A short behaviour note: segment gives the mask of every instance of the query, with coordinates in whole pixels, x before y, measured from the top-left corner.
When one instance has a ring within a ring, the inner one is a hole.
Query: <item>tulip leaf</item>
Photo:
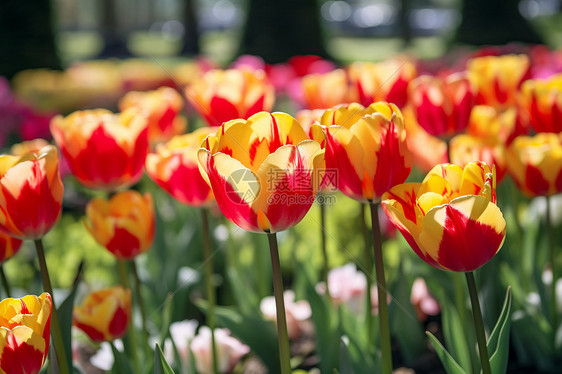
[[[112,368],[111,373],[120,374],[134,374],[130,366],[127,358],[124,353],[118,350],[111,341],[110,344],[114,357],[114,363]]]
[[[450,354],[436,337],[430,332],[426,330],[426,334],[429,338],[430,342],[434,348],[439,358],[445,369],[448,374],[466,374],[466,372],[455,360]]]
[[[154,374],[175,374],[173,370],[170,366],[166,361],[160,346],[157,342],[155,345],[154,366]]]
[[[506,373],[507,368],[509,349],[509,341],[511,322],[511,287],[508,286],[503,307],[497,322],[488,340],[487,346],[489,354],[492,373],[495,374]]]
[[[62,337],[68,365],[66,366],[72,369],[72,355],[71,334],[73,315],[74,301],[78,285],[82,276],[83,261],[78,268],[74,283],[69,293],[65,299],[60,305],[57,310],[59,319]]]

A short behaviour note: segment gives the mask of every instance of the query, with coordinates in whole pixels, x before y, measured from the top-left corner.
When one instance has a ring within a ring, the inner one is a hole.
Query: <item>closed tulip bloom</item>
[[[82,304],[74,307],[73,314],[73,324],[84,332],[95,342],[112,341],[125,335],[131,316],[131,297],[130,290],[122,288],[121,286],[116,286],[111,288],[108,288],[93,292],[86,297]]]
[[[445,78],[441,78],[424,75],[417,78],[412,81],[410,87],[411,102],[415,109],[417,120],[420,125],[431,135],[441,137],[449,137],[464,130],[468,125],[471,112],[474,105],[475,96],[471,84],[466,76],[461,74],[452,74]]]
[[[303,104],[305,109],[326,109],[338,105],[352,102],[357,100],[356,95],[351,88],[345,71],[340,68],[335,70],[321,74],[310,74],[303,77],[301,82],[303,97]]]
[[[541,133],[532,137],[526,136],[520,136],[515,139],[507,151],[507,163],[509,172],[522,192],[529,196],[549,196],[562,192],[562,134],[558,133]]]
[[[411,80],[415,78],[417,74],[415,66],[411,61],[395,58],[376,63],[368,62],[355,62],[348,66],[348,73],[352,86],[356,87],[358,94],[358,100],[363,105],[369,105],[374,102],[379,101],[385,101],[394,103],[400,108],[406,105],[408,98],[408,86]]]
[[[538,132],[562,132],[562,73],[543,81],[539,80],[528,80],[524,82],[522,86],[523,100],[525,107],[528,113],[531,126]]]
[[[23,241],[13,237],[2,232],[0,232],[0,264],[7,260],[16,254],[19,250]]]
[[[221,70],[207,71],[200,79],[196,81],[186,89],[187,98],[193,106],[206,121],[209,126],[219,126],[224,122],[240,118],[246,119],[258,112],[271,110],[274,102],[274,88],[269,82],[264,72],[235,69]]]
[[[31,295],[18,299],[9,298],[0,301],[0,374],[37,374],[41,369],[49,352],[50,332],[50,325],[52,306],[51,297],[47,292],[38,297]]]
[[[493,107],[484,105],[477,105],[472,110],[469,123],[467,130],[468,134],[490,142],[498,142],[507,146],[519,135],[527,134],[527,129],[523,126],[519,111],[514,107],[501,111]]]
[[[57,222],[60,216],[63,193],[63,186],[59,172],[58,154],[56,148],[50,144],[35,151],[18,156],[12,155],[0,155],[0,230],[19,239],[38,239],[45,235]]]
[[[406,133],[403,117],[399,109],[393,104],[382,102],[377,102],[365,108],[355,103],[326,111],[322,118],[321,123],[326,133],[326,168],[338,170],[337,188],[353,199],[364,202],[378,201],[383,193],[395,185],[404,182],[410,173],[412,165],[412,157],[406,143]]]
[[[87,205],[84,223],[87,229],[99,244],[103,246],[121,260],[129,260],[148,250],[153,242],[155,230],[155,216],[152,196],[148,193],[143,195],[132,190],[116,194],[109,200],[98,198],[94,199]]]
[[[161,87],[156,90],[147,92],[135,91],[128,92],[119,103],[119,110],[124,111],[130,108],[136,108],[148,118],[148,137],[151,143],[168,140],[174,135],[178,135],[184,132],[187,126],[186,119],[178,115],[184,104],[184,99],[175,89],[168,87]]]
[[[496,204],[495,174],[484,162],[469,163],[464,169],[456,165],[450,164],[437,165],[427,174],[422,183],[406,183],[394,187],[384,194],[382,204],[385,212],[391,221],[396,225],[412,248],[420,258],[436,268],[458,272],[469,272],[477,269],[491,260],[501,247],[505,238],[506,223],[500,210]]]
[[[488,140],[465,134],[460,134],[451,139],[449,147],[449,152],[452,163],[463,167],[476,160],[482,161],[491,166],[495,166],[497,182],[502,181],[507,171],[507,166],[505,156],[505,146],[498,141]]]
[[[209,186],[201,175],[198,164],[197,154],[201,144],[207,136],[216,132],[217,127],[206,127],[197,130],[189,134],[177,136],[173,138],[167,143],[157,145],[156,152],[148,155],[146,163],[146,169],[148,174],[156,183],[173,197],[182,203],[191,206],[204,206],[209,204],[215,199]]]
[[[274,233],[294,226],[305,216],[313,202],[320,183],[320,172],[325,168],[324,153],[318,142],[309,139],[299,123],[289,114],[260,112],[246,120],[239,119],[227,122],[217,132],[217,136],[208,136],[198,154],[203,176],[210,184],[220,209],[227,218],[247,231]]]
[[[215,329],[214,334],[217,359],[217,367],[218,373],[231,373],[238,362],[242,357],[250,352],[250,348],[231,335],[229,330],[225,329]],[[211,345],[212,341],[210,328],[206,326],[201,326],[197,334],[190,343],[190,350],[192,351],[197,372],[201,374],[214,374]]]
[[[529,77],[530,62],[528,56],[524,55],[504,55],[502,56],[490,56],[478,57],[468,61],[467,66],[470,81],[475,85],[477,92],[476,103],[479,105],[487,105],[492,106],[498,109],[505,109],[516,104],[518,92],[523,81]]]
[[[51,131],[56,142],[68,162],[71,171],[81,184],[89,188],[111,191],[129,186],[137,182],[141,178],[148,149],[148,139],[147,120],[134,109],[130,109],[118,114],[114,114],[104,109],[76,111],[66,117],[58,116],[51,121]]]

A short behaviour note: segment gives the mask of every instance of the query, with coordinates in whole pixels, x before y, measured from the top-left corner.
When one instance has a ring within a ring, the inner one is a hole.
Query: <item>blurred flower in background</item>
[[[215,329],[214,332],[217,356],[217,364],[219,373],[231,373],[235,366],[242,357],[250,352],[249,347],[230,335],[230,331],[226,329]],[[211,332],[208,326],[201,326],[197,334],[190,343],[190,348],[193,354],[197,371],[201,374],[213,374],[213,368],[211,346]]]
[[[291,290],[286,290],[283,294],[286,315],[287,329],[289,339],[295,339],[299,337],[303,330],[302,323],[310,318],[312,313],[310,305],[307,300],[300,300],[295,302],[295,293]],[[276,323],[277,318],[275,298],[272,296],[267,296],[260,303],[260,309],[265,318]]]

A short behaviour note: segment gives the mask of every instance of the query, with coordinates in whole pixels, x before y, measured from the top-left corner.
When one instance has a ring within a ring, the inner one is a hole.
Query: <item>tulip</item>
[[[362,202],[378,201],[384,192],[394,185],[404,182],[410,173],[412,165],[412,156],[406,145],[406,133],[403,117],[399,109],[395,105],[382,102],[377,102],[365,108],[355,103],[326,111],[321,120],[323,126],[326,133],[326,168],[337,170],[338,174],[337,186],[345,195]]]
[[[349,263],[343,266],[336,268],[330,270],[328,274],[328,285],[329,295],[334,305],[346,305],[349,310],[355,314],[359,315],[363,309],[367,285],[367,280],[364,273],[357,270],[354,264]],[[326,294],[326,284],[320,282],[316,287],[317,291],[321,294]]]
[[[125,335],[131,316],[131,297],[130,290],[122,288],[121,286],[116,286],[104,289],[93,292],[88,295],[81,305],[75,306],[73,312],[73,321],[74,325],[83,331],[95,342],[112,341]]]
[[[119,110],[124,111],[130,108],[135,108],[148,118],[148,137],[151,143],[155,143],[167,140],[173,136],[183,133],[187,126],[185,118],[179,116],[179,111],[183,108],[184,100],[180,94],[174,89],[169,87],[161,87],[156,90],[147,92],[133,91],[129,92],[123,97],[119,103]]]
[[[335,70],[321,74],[310,74],[303,77],[301,82],[303,95],[302,99],[304,108],[312,110],[315,109],[326,109],[338,105],[355,101],[357,96],[351,88],[345,71],[340,68]]]
[[[472,110],[467,131],[469,135],[479,138],[489,143],[499,143],[505,146],[509,145],[517,136],[526,134],[527,130],[523,123],[522,112],[513,107],[500,111],[493,107],[484,105],[476,105]]]
[[[452,163],[463,167],[476,160],[482,161],[495,168],[497,181],[499,183],[506,174],[507,168],[505,157],[505,146],[497,141],[484,139],[464,134],[460,134],[451,139],[449,147],[449,152]]]
[[[253,71],[234,69],[227,70],[210,70],[186,89],[187,98],[205,120],[209,126],[218,126],[225,122],[239,118],[247,119],[254,114],[264,110],[269,111],[273,107],[274,99],[274,88],[268,81],[264,71]]]
[[[173,197],[184,204],[197,207],[209,205],[214,199],[214,197],[209,186],[201,176],[197,159],[197,153],[203,140],[209,135],[215,133],[217,128],[213,127],[206,127],[197,130],[190,134],[182,135],[174,137],[167,143],[158,145],[155,153],[151,153],[147,156],[146,165],[146,169],[148,174],[156,183]]]
[[[19,239],[38,239],[45,235],[57,222],[60,216],[63,193],[63,185],[59,175],[57,150],[54,146],[48,145],[41,148],[19,156],[11,155],[0,155],[0,230]]]
[[[288,114],[260,112],[246,120],[239,119],[227,122],[217,131],[217,135],[207,137],[198,153],[202,174],[211,187],[220,209],[227,218],[240,227],[248,231],[273,233],[290,228],[298,223],[308,211],[314,200],[320,181],[318,169],[324,169],[324,152],[316,141],[309,140],[299,123]]]
[[[562,135],[558,133],[541,133],[532,137],[524,136],[517,137],[508,149],[506,154],[508,170],[522,192],[528,196],[550,196],[562,192]]]
[[[109,200],[98,198],[93,199],[86,207],[86,219],[84,223],[87,229],[98,243],[103,246],[121,260],[129,260],[148,250],[153,242],[155,230],[155,216],[152,196],[148,193],[142,195],[134,190],[117,193]]]
[[[19,250],[21,246],[22,242],[21,240],[13,237],[2,232],[0,232],[0,264],[7,260],[16,254]]]
[[[498,109],[505,109],[516,104],[518,92],[523,81],[528,78],[530,65],[529,58],[525,55],[505,55],[501,56],[492,56],[478,57],[468,61],[467,64],[468,75],[470,80],[475,86],[477,91],[476,104],[493,106]]]
[[[225,329],[215,329],[214,334],[216,338],[218,361],[217,373],[231,373],[234,367],[239,360],[250,351],[249,347],[230,335],[229,331]],[[198,333],[192,340],[190,346],[195,362],[195,366],[199,374],[210,374],[214,373],[212,362],[211,347],[211,330],[206,326],[201,326]]]
[[[71,171],[81,184],[89,188],[106,190],[111,191],[129,186],[137,182],[141,178],[144,164],[148,149],[147,120],[134,109],[130,109],[118,114],[114,114],[104,109],[76,111],[66,117],[58,116],[51,121],[51,131],[56,142],[68,162]]]
[[[528,113],[531,126],[538,132],[553,132],[555,133],[562,132],[562,73],[543,81],[537,80],[528,80],[524,82],[521,88],[524,104]]]
[[[428,316],[434,316],[439,314],[441,310],[440,306],[437,300],[433,297],[429,291],[426,283],[422,277],[416,278],[412,286],[410,297],[410,303],[414,306],[419,321],[424,322],[427,320]]]
[[[196,320],[185,320],[177,322],[171,323],[169,329],[171,338],[173,342],[174,347],[176,348],[182,362],[187,365],[190,355],[189,345],[195,336],[198,324]],[[166,350],[169,346],[165,344],[165,353],[167,353]]]
[[[284,291],[284,300],[286,311],[288,335],[289,339],[295,339],[300,336],[304,329],[303,322],[310,319],[312,313],[310,305],[307,300],[300,300],[295,303],[295,293],[291,290]],[[267,296],[260,303],[260,309],[266,320],[268,320],[276,323],[276,308],[274,296]]]
[[[501,247],[505,238],[506,223],[500,210],[496,205],[495,174],[484,162],[470,163],[464,168],[451,164],[436,165],[427,175],[421,183],[408,183],[396,186],[383,195],[383,208],[390,220],[396,225],[417,255],[431,265],[437,268],[458,272],[470,272],[482,266],[494,257]]]
[[[0,372],[12,374],[34,374],[39,373],[46,359],[49,349],[52,302],[49,293],[44,293],[38,297],[30,295],[19,299],[8,298],[0,301]]]
[[[410,89],[411,101],[415,109],[418,122],[430,135],[441,137],[450,137],[456,133],[461,132],[468,126],[470,115],[474,102],[475,95],[470,83],[466,76],[459,74],[453,74],[443,79],[435,77],[424,75],[413,80],[410,85]]]
[[[379,101],[385,101],[394,103],[400,108],[404,107],[408,100],[408,86],[411,80],[415,78],[417,74],[415,65],[411,62],[407,60],[395,59],[390,59],[385,61],[377,63],[363,62],[355,62],[348,66],[348,73],[352,86],[356,87],[358,92],[358,100],[363,105],[369,105],[374,102]]]

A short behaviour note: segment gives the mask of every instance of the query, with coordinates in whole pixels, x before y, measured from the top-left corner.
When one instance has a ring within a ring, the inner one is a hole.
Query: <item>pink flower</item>
[[[249,347],[230,335],[230,331],[226,329],[214,329],[217,358],[218,371],[221,373],[230,373],[239,360],[250,351]],[[191,342],[190,347],[195,359],[195,366],[199,374],[209,374],[213,373],[211,342],[211,330],[206,326],[201,326],[197,335]]]
[[[295,293],[291,290],[284,291],[284,300],[286,316],[288,335],[289,339],[294,339],[298,338],[302,331],[302,323],[311,317],[312,313],[310,305],[306,300],[302,300],[295,302]],[[265,318],[276,323],[276,307],[275,298],[272,296],[268,296],[263,299],[260,304],[260,309]]]
[[[365,295],[367,282],[364,273],[357,270],[355,265],[350,263],[338,268],[331,269],[328,275],[328,282],[331,300],[336,305],[345,304],[353,313],[358,314],[362,312],[365,299]],[[324,283],[317,284],[317,291],[322,294],[325,293],[326,288]]]
[[[434,316],[440,313],[440,306],[437,300],[430,294],[426,284],[423,278],[416,278],[413,284],[410,297],[410,301],[416,310],[417,316],[420,321],[424,322],[427,318],[430,315]]]

